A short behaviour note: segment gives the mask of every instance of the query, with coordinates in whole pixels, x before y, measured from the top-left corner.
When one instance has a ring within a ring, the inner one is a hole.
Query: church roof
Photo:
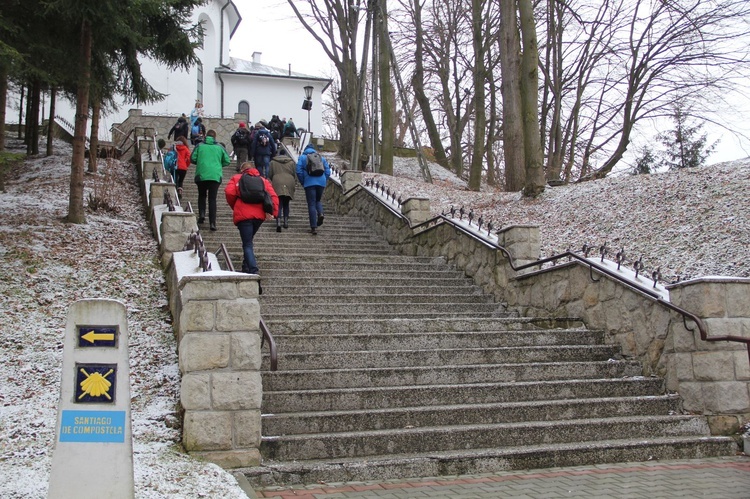
[[[292,71],[291,68],[287,69],[278,68],[262,64],[258,62],[249,61],[233,57],[230,58],[228,67],[221,67],[216,69],[216,72],[233,73],[237,74],[276,77],[321,81],[330,82],[330,78],[325,78]]]

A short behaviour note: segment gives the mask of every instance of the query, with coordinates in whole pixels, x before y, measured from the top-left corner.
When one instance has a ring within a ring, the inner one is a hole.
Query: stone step
[[[399,309],[395,308],[383,311],[367,310],[355,312],[338,309],[335,315],[345,321],[360,320],[369,320],[426,319],[443,318],[448,319],[497,318],[504,317],[508,315],[499,307],[497,311],[475,311],[468,309],[458,309],[437,313],[432,311],[414,310],[403,311],[403,308]],[[275,322],[287,320],[296,321],[324,321],[330,319],[332,314],[327,310],[310,310],[306,312],[293,311],[284,311],[276,309],[271,311],[261,310],[263,319],[268,322]]]
[[[652,437],[637,439],[609,439],[564,443],[516,446],[486,449],[470,449],[436,452],[415,452],[400,454],[389,453],[381,456],[369,456],[365,459],[346,459],[274,462],[266,459],[261,466],[244,470],[244,474],[250,483],[261,486],[326,483],[356,481],[386,480],[413,477],[429,477],[451,475],[480,474],[496,471],[517,470],[588,465],[592,463],[640,462],[655,460],[680,459],[694,459],[714,456],[731,455],[735,452],[736,445],[730,437],[707,437],[684,436],[680,437]]]
[[[356,350],[379,351],[390,351],[396,348],[403,349],[490,348],[499,347],[547,346],[556,345],[594,345],[604,343],[603,335],[600,331],[578,330],[540,330],[506,331],[446,332],[403,333],[339,333],[333,329],[330,334],[274,334],[277,345],[287,353],[295,352],[318,351],[351,351]]]
[[[407,261],[370,261],[366,258],[361,261],[353,260],[344,260],[330,267],[316,266],[315,268],[321,271],[332,271],[361,273],[366,276],[370,273],[384,273],[389,272],[399,274],[406,272],[413,273],[417,272],[428,273],[440,276],[451,274],[466,278],[464,274],[444,264]],[[264,260],[264,271],[289,271],[308,270],[313,262],[307,261],[284,261],[276,259]]]
[[[292,294],[288,293],[266,293],[260,298],[261,305],[268,303],[274,306],[302,307],[324,303],[326,306],[333,305],[360,304],[365,298],[368,306],[389,305],[409,305],[447,303],[454,304],[471,304],[475,305],[492,303],[492,297],[480,294],[442,293],[446,289],[435,286],[433,294],[382,294],[360,293],[353,294],[347,293],[336,293],[330,288],[320,288],[309,293]]]
[[[656,395],[661,393],[662,382],[659,378],[634,378],[586,380],[571,379],[536,382],[487,383],[440,385],[422,385],[406,387],[383,387],[352,389],[296,390],[263,393],[262,414],[276,414],[288,412],[318,411],[368,410],[402,407],[419,407],[443,405],[448,401],[452,404],[484,404],[489,403],[570,399],[591,399],[595,398]]]
[[[264,280],[262,288],[271,290],[299,289],[299,293],[302,294],[309,290],[316,292],[320,289],[335,289],[339,291],[349,289],[365,292],[365,294],[382,292],[398,292],[405,289],[424,290],[432,289],[436,286],[441,288],[450,287],[458,292],[467,292],[472,293],[478,288],[468,279],[458,275],[448,275],[440,278],[422,277],[417,277],[407,280],[414,285],[404,284],[403,279],[379,276],[375,276],[367,278],[359,278],[355,284],[350,277],[319,277],[312,273],[308,274],[291,277],[276,277]]]
[[[383,294],[402,295],[412,292],[417,295],[428,294],[436,290],[444,290],[446,285],[450,285],[457,296],[464,294],[468,297],[481,295],[481,290],[469,282],[446,282],[449,280],[429,280],[431,284],[422,286],[417,285],[411,286],[401,281],[393,282],[387,279],[381,279],[357,280],[356,284],[351,283],[351,279],[340,278],[326,279],[327,282],[321,282],[313,277],[308,276],[300,279],[282,278],[274,278],[263,282],[264,293],[261,299],[272,297],[280,297],[297,292],[299,296],[315,295],[323,291],[331,295],[339,295],[346,294],[367,297]],[[337,281],[335,285],[330,283],[332,281]]]
[[[615,439],[644,439],[657,435],[664,437],[692,436],[708,430],[705,420],[691,416],[639,416],[547,421],[526,421],[514,423],[503,423],[468,425],[450,425],[427,427],[279,436],[262,436],[261,453],[269,460],[303,460],[348,458],[407,453],[419,448],[421,452],[459,451],[465,449],[485,449],[511,446],[568,443],[599,440],[602,435]]]
[[[584,331],[583,323],[579,319],[571,318],[537,318],[525,317],[465,318],[437,317],[426,319],[398,318],[394,319],[377,319],[357,320],[326,317],[322,319],[307,320],[303,319],[293,320],[274,320],[264,316],[264,320],[275,334],[315,334],[319,335],[332,334],[381,334],[447,332],[522,331],[545,329],[551,332],[574,329]]]
[[[456,348],[440,349],[373,351],[337,351],[279,352],[278,361],[280,368],[286,371],[304,369],[335,369],[345,366],[349,368],[388,367],[439,366],[483,364],[553,362],[570,362],[583,359],[597,361],[606,361],[618,355],[617,347],[610,345],[562,345],[558,346],[536,346],[460,349]]]
[[[310,411],[280,414],[265,414],[262,418],[263,434],[276,436],[302,434],[353,432],[364,428],[377,429],[398,429],[435,426],[442,422],[451,422],[455,424],[484,424],[532,421],[549,421],[590,418],[625,417],[632,414],[649,415],[663,415],[679,412],[680,398],[675,394],[654,396],[601,398],[597,399],[536,401],[462,405],[454,405],[367,410],[315,412]]]
[[[451,316],[476,314],[478,316],[501,316],[504,312],[502,305],[491,303],[461,303],[448,298],[439,300],[437,296],[431,303],[371,303],[366,301],[354,302],[346,302],[342,299],[335,302],[320,300],[315,304],[308,307],[290,305],[284,303],[261,301],[261,313],[265,318],[266,314],[272,317],[288,315],[289,319],[325,314],[330,316],[345,317],[353,315],[378,317],[414,316],[419,313],[423,317],[438,316],[442,315]]]
[[[640,363],[628,361],[590,361],[588,362],[569,362],[449,365],[408,367],[395,367],[346,369],[286,370],[263,373],[263,389],[269,391],[310,390],[407,386],[424,385],[440,385],[452,383],[464,384],[530,381],[549,381],[565,379],[571,372],[575,372],[578,379],[618,378],[639,376],[641,372]]]

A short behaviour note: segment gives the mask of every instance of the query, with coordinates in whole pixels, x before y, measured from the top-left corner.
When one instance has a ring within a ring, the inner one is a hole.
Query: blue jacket
[[[320,186],[325,187],[330,176],[330,167],[325,157],[321,156],[325,171],[324,175],[318,176],[310,176],[307,172],[307,153],[317,152],[313,144],[309,144],[305,149],[298,159],[296,170],[297,176],[304,189],[311,186]]]

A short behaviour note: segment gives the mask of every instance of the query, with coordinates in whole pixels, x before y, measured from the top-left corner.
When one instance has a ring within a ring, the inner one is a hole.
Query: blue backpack
[[[164,156],[163,161],[164,167],[170,174],[174,176],[174,173],[177,167],[177,153],[173,144],[169,150]]]

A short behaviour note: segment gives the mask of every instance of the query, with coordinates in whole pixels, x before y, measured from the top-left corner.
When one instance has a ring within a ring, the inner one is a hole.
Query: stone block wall
[[[498,236],[498,242],[512,257],[513,266],[504,252],[478,238],[470,236],[457,226],[437,219],[428,224],[416,225],[405,216],[413,209],[398,211],[362,186],[354,187],[344,182],[348,189],[344,192],[339,183],[330,183],[325,192],[326,201],[334,205],[339,213],[360,217],[403,254],[442,257],[474,279],[476,283],[510,309],[524,315],[581,318],[589,328],[604,330],[607,343],[620,345],[624,355],[639,360],[643,367],[643,374],[664,376],[667,389],[679,392],[683,397],[685,410],[707,414],[714,433],[735,432],[740,423],[750,417],[750,361],[745,344],[723,341],[711,343],[700,340],[679,313],[673,311],[660,299],[654,299],[634,287],[592,270],[585,263],[574,261],[541,271],[532,267],[520,273],[513,268],[535,261],[539,255],[539,229],[532,226],[516,226],[503,229]],[[670,287],[671,303],[705,319],[710,334],[750,336],[750,280],[729,278],[702,279],[700,283],[682,284]],[[419,200],[420,211],[425,210],[428,200]]]
[[[183,445],[190,454],[229,468],[255,466],[260,463],[261,417],[262,386],[261,379],[261,340],[257,277],[238,273],[218,271],[187,275],[178,281],[179,303],[177,328],[179,365],[182,378],[180,399],[184,410]]]

